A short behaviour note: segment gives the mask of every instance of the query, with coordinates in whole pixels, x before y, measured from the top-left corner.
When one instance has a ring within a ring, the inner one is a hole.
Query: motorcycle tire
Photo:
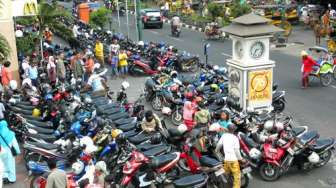
[[[268,181],[276,181],[280,176],[280,168],[279,168],[273,164],[269,163],[264,163],[260,166],[259,171],[259,173],[263,180]],[[268,168],[274,172],[269,175],[267,173]]]
[[[320,79],[321,85],[325,87],[329,86],[332,82],[332,77],[331,73],[325,73],[327,74],[322,74],[320,75]]]
[[[30,184],[30,188],[40,188],[41,182],[42,181],[46,181],[46,179],[42,176],[35,176],[31,179]]]
[[[320,161],[322,162],[320,162],[314,166],[318,167],[322,167],[326,165],[328,163],[332,156],[332,152],[333,151],[329,150],[325,152],[324,153],[319,155],[320,157]]]
[[[183,116],[180,110],[176,110],[172,113],[171,117],[172,123],[177,126],[181,124],[183,120]]]
[[[274,110],[274,111],[279,112],[283,112],[285,108],[285,103],[282,101],[277,101],[273,104]]]
[[[160,111],[161,110],[163,106],[162,101],[163,101],[161,97],[157,96],[156,96],[152,99],[151,104],[152,108],[156,111]]]

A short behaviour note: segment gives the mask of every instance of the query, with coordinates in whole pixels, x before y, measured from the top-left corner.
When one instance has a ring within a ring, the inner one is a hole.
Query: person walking
[[[64,54],[62,51],[58,56],[56,63],[56,67],[57,77],[60,82],[64,82],[66,78],[66,70],[64,62]]]
[[[128,73],[128,64],[127,59],[128,57],[125,50],[122,50],[119,54],[119,70],[121,71],[119,71],[123,78],[125,78],[127,73]]]
[[[30,67],[29,68],[29,77],[31,81],[33,86],[38,87],[38,71],[37,64],[36,62],[32,62]]]
[[[230,124],[228,127],[228,132],[224,133],[223,134],[217,144],[215,152],[216,151],[220,156],[221,151],[225,152],[224,153],[224,169],[225,173],[232,174],[233,178],[233,188],[240,188],[241,182],[241,178],[239,161],[245,162],[243,161],[245,161],[242,157],[240,151],[240,147],[239,140],[235,134],[234,136],[234,131],[236,130],[236,126],[234,124]]]
[[[302,64],[302,70],[301,68],[302,74],[302,88],[304,89],[308,87],[309,80],[309,76],[312,71],[314,66],[321,66],[313,60],[312,57],[309,56],[307,52],[303,50],[302,52],[301,50]]]
[[[8,123],[4,119],[0,121],[0,142],[1,150],[0,159],[4,165],[3,176],[4,182],[7,183],[14,183],[16,180],[15,156],[20,154],[20,151],[18,143],[15,136],[15,133],[8,128]]]
[[[89,78],[92,73],[93,73],[94,65],[94,61],[92,55],[93,54],[89,54],[88,56],[87,54],[87,58],[85,64],[85,68],[84,81],[86,82]]]
[[[104,65],[104,54],[103,50],[104,46],[103,45],[99,39],[96,40],[95,49],[95,55],[98,61],[101,65]]]
[[[57,168],[56,160],[49,160],[48,159],[47,164],[51,172],[50,173],[48,176],[46,184],[46,188],[65,188],[69,187],[65,171],[62,170]]]
[[[12,79],[12,74],[9,69],[9,68],[11,64],[11,62],[9,61],[5,61],[3,67],[2,65],[1,74],[1,81],[2,85],[6,88],[8,87],[10,82]]]

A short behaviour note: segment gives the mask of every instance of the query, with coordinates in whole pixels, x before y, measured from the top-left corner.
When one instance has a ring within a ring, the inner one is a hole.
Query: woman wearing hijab
[[[11,148],[15,148],[14,149],[17,155],[21,152],[20,151],[17,140],[16,141],[15,135],[13,131],[9,130],[7,122],[5,120],[1,120],[0,123],[0,142],[1,148],[0,159],[4,165],[3,178],[3,179],[9,183],[13,183],[16,181],[15,160]]]

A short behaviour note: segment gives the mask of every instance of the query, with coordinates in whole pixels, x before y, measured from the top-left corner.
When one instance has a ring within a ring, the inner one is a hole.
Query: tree
[[[214,20],[221,15],[221,14],[223,10],[222,6],[216,3],[209,3],[207,8],[208,8],[209,13],[210,13],[213,20]]]
[[[104,7],[102,7],[95,11],[91,13],[90,12],[90,17],[89,24],[95,27],[97,27],[104,28],[105,24],[106,24],[109,18],[110,12],[110,10],[109,10]]]
[[[241,0],[236,0],[231,7],[231,17],[234,17],[235,18],[251,12],[251,8],[250,5],[249,5],[245,3],[241,4],[240,1]]]
[[[11,51],[10,48],[9,44],[5,37],[1,34],[0,35],[0,62],[6,59],[7,59],[10,54]],[[1,9],[3,4],[2,4],[1,0],[0,1],[0,9]]]

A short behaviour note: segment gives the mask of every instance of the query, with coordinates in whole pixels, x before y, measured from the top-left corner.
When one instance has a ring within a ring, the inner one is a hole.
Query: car
[[[143,25],[143,26],[145,29],[151,26],[154,27],[156,26],[157,27],[161,29],[163,26],[163,18],[159,9],[142,9],[141,12],[141,18]]]

